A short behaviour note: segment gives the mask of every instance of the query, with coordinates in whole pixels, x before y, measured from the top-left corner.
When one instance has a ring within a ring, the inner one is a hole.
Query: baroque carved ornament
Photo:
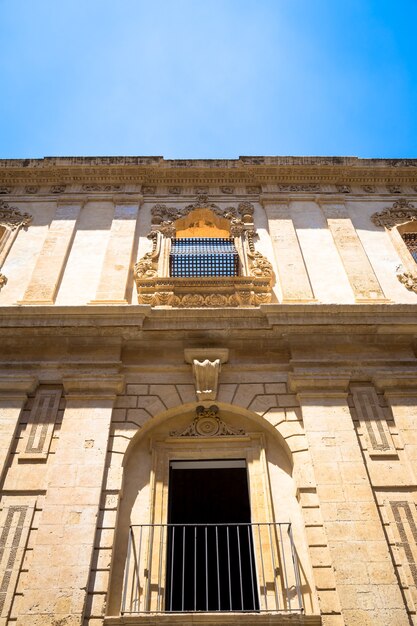
[[[139,303],[155,306],[187,307],[222,307],[257,306],[270,302],[274,273],[271,263],[259,252],[255,250],[254,239],[256,233],[253,222],[254,208],[250,202],[240,202],[237,207],[230,206],[223,209],[209,201],[207,194],[199,194],[195,202],[179,209],[159,202],[151,209],[152,227],[148,237],[152,242],[152,249],[136,263],[134,272],[138,291]],[[188,215],[196,209],[208,209],[217,216],[228,221],[230,237],[234,239],[240,251],[242,270],[240,276],[180,277],[172,277],[168,276],[167,240],[176,236],[176,221]]]
[[[9,206],[9,204],[3,201],[0,201],[0,225],[8,228],[13,231],[19,228],[27,229],[28,226],[32,220],[32,216],[28,213],[21,213],[18,209]]]
[[[417,221],[417,208],[404,198],[400,198],[398,201],[394,202],[392,207],[388,207],[380,212],[374,213],[371,217],[372,222],[376,225],[390,229],[401,224],[412,221]]]
[[[171,437],[218,437],[245,436],[246,432],[242,429],[235,429],[222,420],[219,415],[219,409],[215,404],[207,408],[199,405],[196,409],[196,415],[192,422],[183,431],[172,431],[170,434]]]

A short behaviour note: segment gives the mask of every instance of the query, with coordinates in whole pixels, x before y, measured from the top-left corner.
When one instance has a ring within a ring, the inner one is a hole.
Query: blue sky
[[[44,156],[133,155],[161,155],[167,158],[236,158],[240,155],[344,155],[364,157],[417,157],[417,47],[415,33],[417,21],[417,0],[110,0],[0,0],[0,158],[35,158]]]

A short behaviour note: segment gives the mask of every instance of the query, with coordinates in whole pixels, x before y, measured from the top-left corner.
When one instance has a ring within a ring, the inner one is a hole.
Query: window
[[[249,203],[241,202],[237,208],[229,207],[223,210],[208,201],[206,197],[200,196],[197,202],[179,210],[159,204],[152,208],[152,229],[148,237],[152,242],[152,250],[144,255],[135,265],[135,278],[138,294],[138,302],[154,306],[187,307],[221,307],[254,306],[271,301],[272,289],[275,279],[271,264],[260,252],[256,251],[254,243],[256,232],[253,222],[254,207]]]
[[[416,263],[417,263],[417,232],[406,232],[402,234],[403,241],[404,241],[406,245],[408,250]]]
[[[165,611],[259,611],[258,589],[251,521],[251,516],[246,461],[238,460],[174,461],[170,463],[168,514],[168,527]]]
[[[238,276],[238,254],[233,240],[224,238],[202,238],[194,237],[192,238],[174,238],[171,240],[170,263],[170,277],[211,277]]]

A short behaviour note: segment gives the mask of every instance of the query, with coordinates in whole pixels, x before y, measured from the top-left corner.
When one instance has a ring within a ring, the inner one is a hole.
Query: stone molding
[[[19,396],[27,395],[35,390],[38,383],[38,377],[26,375],[23,374],[15,373],[12,375],[0,375],[0,396],[8,395]]]
[[[320,372],[313,371],[309,372],[289,372],[288,379],[289,389],[295,393],[327,395],[332,394],[343,395],[347,395],[350,381],[350,374],[345,373],[324,374]]]
[[[123,393],[124,383],[124,377],[120,375],[108,376],[105,375],[101,377],[78,377],[64,376],[62,380],[66,398],[69,399],[70,397],[77,398],[79,397],[84,398],[113,398],[118,394]]]

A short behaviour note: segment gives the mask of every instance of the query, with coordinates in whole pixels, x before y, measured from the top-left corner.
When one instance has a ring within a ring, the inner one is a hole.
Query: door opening
[[[251,517],[246,462],[242,460],[208,460],[204,461],[175,461],[170,464],[167,564],[166,589],[166,611],[259,611],[259,604],[251,522]]]

